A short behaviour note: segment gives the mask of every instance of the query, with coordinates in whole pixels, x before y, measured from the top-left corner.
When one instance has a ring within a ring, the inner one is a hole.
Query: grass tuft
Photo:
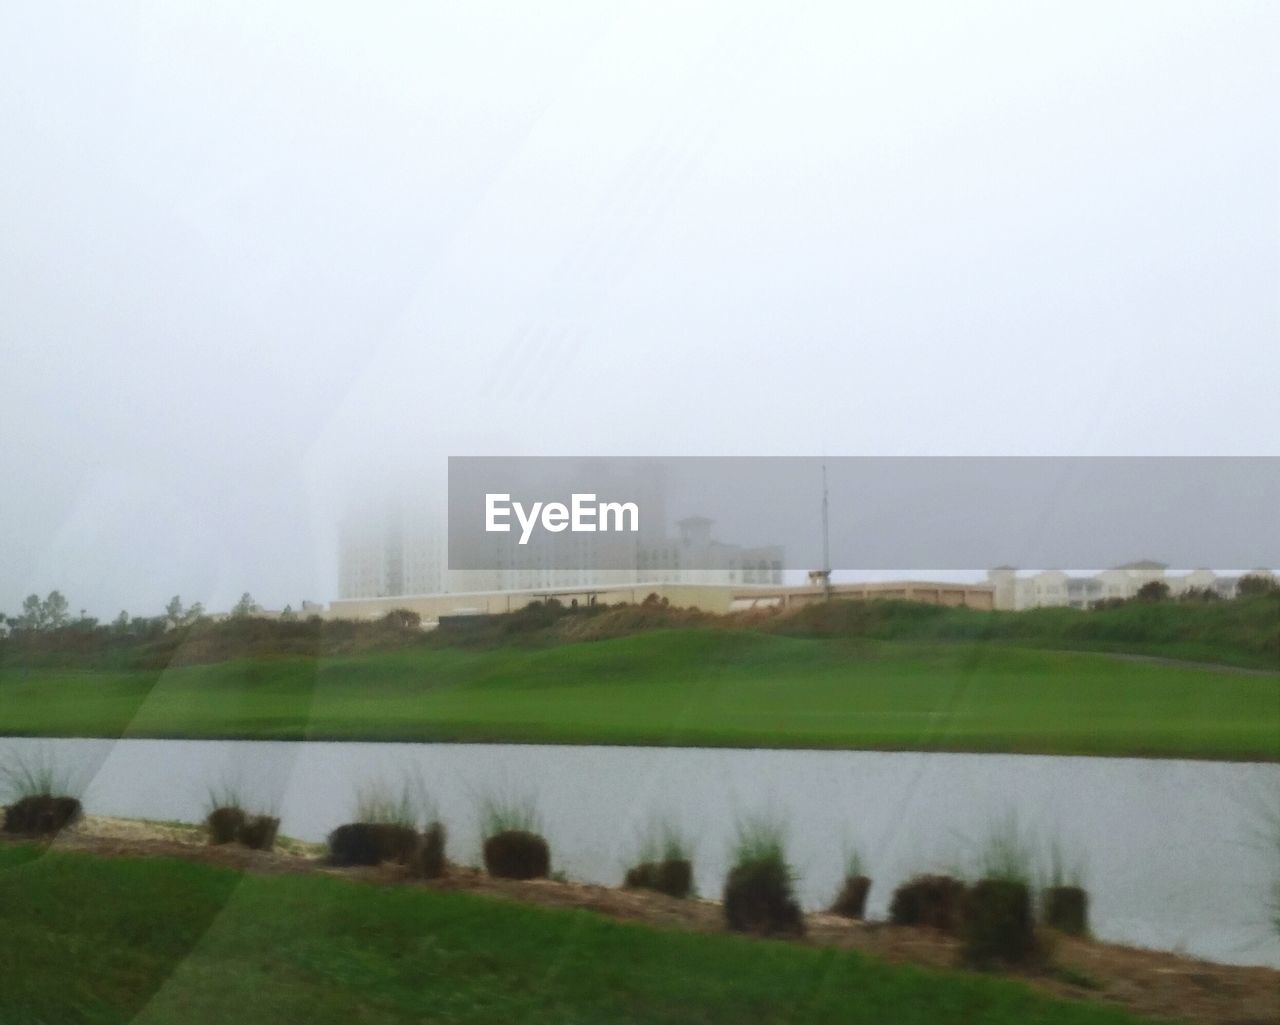
[[[1010,810],[990,825],[987,833],[979,845],[976,862],[976,873],[979,879],[1018,883],[1031,887],[1036,877],[1037,854],[1034,840],[1022,829],[1015,811]]]
[[[0,803],[9,803],[35,797],[74,797],[78,799],[82,796],[83,787],[74,774],[58,766],[57,761],[50,751],[41,749],[27,755],[11,753],[0,763]]]
[[[355,821],[368,824],[403,826],[417,831],[425,828],[437,819],[437,808],[419,774],[409,773],[402,778],[398,786],[381,779],[372,781],[359,786],[356,791],[354,815]]]
[[[852,844],[846,846],[844,855],[845,879],[851,879],[868,876],[867,863],[859,847]]]
[[[1078,853],[1068,853],[1060,837],[1055,836],[1047,842],[1047,866],[1042,872],[1042,889],[1068,887],[1085,889],[1087,876],[1085,855]]]
[[[669,817],[658,817],[653,819],[645,826],[639,842],[638,861],[644,863],[650,863],[680,861],[692,861],[694,845],[688,834],[678,822]]]
[[[786,824],[774,815],[758,814],[737,819],[730,857],[731,866],[724,889],[723,902],[727,923],[732,930],[767,934],[804,934],[803,916],[793,893],[795,874],[786,858]]]
[[[785,822],[776,816],[769,814],[757,814],[738,818],[735,824],[735,836],[730,852],[730,862],[732,866],[754,863],[771,862],[786,866],[786,850],[787,828]]]
[[[479,799],[478,814],[481,838],[487,840],[499,834],[508,832],[541,833],[541,817],[537,809],[536,800],[530,795],[519,796],[510,794],[487,794]]]

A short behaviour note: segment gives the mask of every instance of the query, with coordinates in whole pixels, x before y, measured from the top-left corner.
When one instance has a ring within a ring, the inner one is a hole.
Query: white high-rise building
[[[446,536],[441,518],[423,507],[411,507],[395,502],[348,516],[343,522],[340,533],[339,574],[339,598],[363,598],[440,593],[448,590]]]
[[[638,583],[757,585],[782,585],[784,553],[778,546],[748,547],[718,541],[711,534],[712,520],[694,516],[679,521],[677,536],[667,537],[663,525],[651,519],[639,535],[562,534],[559,548],[547,544],[522,548],[511,533],[495,538],[494,569],[448,570],[447,537],[443,516],[433,514],[424,506],[400,502],[348,516],[340,532],[339,598],[346,599],[475,592],[621,586]],[[660,495],[645,508],[662,508]]]

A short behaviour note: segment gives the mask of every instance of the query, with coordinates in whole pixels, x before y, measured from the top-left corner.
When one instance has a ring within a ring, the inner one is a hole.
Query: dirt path
[[[209,847],[200,830],[188,827],[89,816],[53,842],[57,849],[121,857],[174,857],[259,873],[315,873],[432,888],[473,892],[535,905],[586,910],[620,920],[702,932],[723,932],[722,906],[711,900],[679,900],[655,894],[580,883],[545,880],[525,882],[492,879],[477,869],[452,865],[446,877],[432,881],[413,880],[398,865],[369,869],[336,869],[323,864],[323,846],[286,840],[277,852],[256,852],[233,846]],[[1211,1025],[1280,1025],[1280,970],[1214,964],[1172,954],[1053,935],[1050,970],[1014,976],[1035,988],[1060,997],[1110,1004],[1143,1015]],[[807,915],[808,936],[801,943],[857,950],[889,961],[955,969],[960,963],[960,945],[957,939],[932,930],[851,921],[820,913]]]

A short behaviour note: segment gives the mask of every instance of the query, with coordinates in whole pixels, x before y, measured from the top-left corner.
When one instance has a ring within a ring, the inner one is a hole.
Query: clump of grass
[[[890,920],[894,925],[924,926],[950,933],[958,932],[962,922],[967,889],[964,883],[953,875],[918,875],[900,884],[892,895],[889,911]]]
[[[641,838],[638,863],[627,871],[624,883],[626,887],[652,890],[679,898],[691,896],[693,890],[692,867],[692,843],[678,823],[668,818],[651,821]]]
[[[10,757],[0,764],[0,796],[5,804],[2,826],[4,832],[37,836],[51,836],[77,821],[82,815],[80,788],[72,775],[60,769],[50,752],[41,751],[31,755]]]
[[[354,820],[335,829],[328,837],[329,862],[338,866],[373,865],[390,862],[409,865],[417,875],[435,877],[444,874],[446,831],[438,819],[436,807],[421,777],[409,772],[396,785],[384,779],[369,781],[357,788],[353,810]]]
[[[1069,855],[1060,838],[1054,837],[1047,843],[1047,869],[1043,876],[1042,884],[1047,889],[1064,888],[1084,888],[1086,879],[1086,860],[1081,854]]]
[[[868,875],[867,864],[860,849],[855,845],[847,845],[844,856],[845,878],[851,878],[864,877]]]
[[[731,929],[766,934],[801,934],[804,930],[803,916],[793,894],[795,875],[786,858],[786,826],[780,819],[767,815],[758,815],[739,819],[735,827],[735,836],[730,853],[731,868],[725,885],[724,904],[727,922]]]
[[[1060,838],[1052,837],[1047,845],[1047,866],[1041,866],[1041,919],[1045,925],[1071,935],[1085,935],[1088,931],[1088,894],[1085,888],[1085,861],[1082,855],[1069,856]]]
[[[1021,827],[1016,812],[1011,810],[992,823],[979,846],[976,865],[978,880],[965,892],[961,917],[964,957],[970,964],[981,967],[995,963],[1018,964],[1034,959],[1040,952],[1035,935],[1032,888],[1037,872],[1037,855],[1035,842]]]
[[[660,818],[651,821],[644,830],[639,845],[638,857],[640,862],[691,861],[693,852],[693,842],[679,823],[670,818]]]
[[[535,798],[529,795],[518,796],[509,794],[504,795],[486,794],[479,800],[478,815],[481,837],[486,840],[502,833],[520,832],[534,834],[540,833],[542,825]]]
[[[787,827],[782,820],[772,815],[762,814],[739,818],[735,824],[735,837],[730,853],[730,862],[735,865],[762,862],[776,862],[786,865],[786,849]]]
[[[73,774],[58,766],[56,759],[46,750],[40,750],[28,755],[9,755],[0,765],[0,801],[7,803],[35,797],[73,797],[79,800],[83,788]]]
[[[381,779],[368,782],[356,789],[354,816],[355,821],[366,824],[402,826],[416,830],[425,828],[437,819],[436,808],[421,777],[412,774],[404,776],[398,786]]]
[[[864,916],[866,899],[871,883],[865,860],[859,848],[855,845],[846,845],[844,860],[845,864],[845,872],[841,888],[831,906],[831,912],[844,917],[861,920]]]
[[[270,811],[263,809],[250,809],[244,795],[242,786],[226,781],[209,788],[206,800],[205,826],[210,844],[221,845],[235,842],[254,850],[272,850],[275,845],[280,819]]]
[[[478,812],[483,843],[482,855],[485,866],[491,876],[512,879],[546,878],[550,873],[550,848],[541,832],[541,820],[534,799],[530,796],[498,795],[490,794],[481,798]]]
[[[1035,880],[1037,859],[1035,844],[1021,827],[1016,812],[1010,811],[994,822],[979,845],[976,864],[977,874],[980,879],[1018,883],[1030,887]]]
[[[1271,928],[1280,937],[1280,809],[1271,809],[1265,815],[1264,841],[1267,857],[1271,864],[1272,878],[1268,908]]]

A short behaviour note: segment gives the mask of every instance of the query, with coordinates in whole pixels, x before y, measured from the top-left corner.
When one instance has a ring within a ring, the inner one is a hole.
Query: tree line
[[[42,599],[35,593],[24,599],[19,615],[10,615],[0,612],[0,626],[12,633],[43,633],[69,628],[90,631],[100,627],[100,621],[81,609],[77,618],[71,618],[69,600],[56,588]],[[175,595],[169,600],[160,616],[131,616],[127,610],[122,610],[108,626],[109,630],[120,635],[152,633],[156,630],[194,625],[211,619],[201,601],[185,607],[179,595]],[[231,609],[230,618],[250,618],[263,610],[246,591]],[[281,618],[294,618],[291,607],[287,606]]]

